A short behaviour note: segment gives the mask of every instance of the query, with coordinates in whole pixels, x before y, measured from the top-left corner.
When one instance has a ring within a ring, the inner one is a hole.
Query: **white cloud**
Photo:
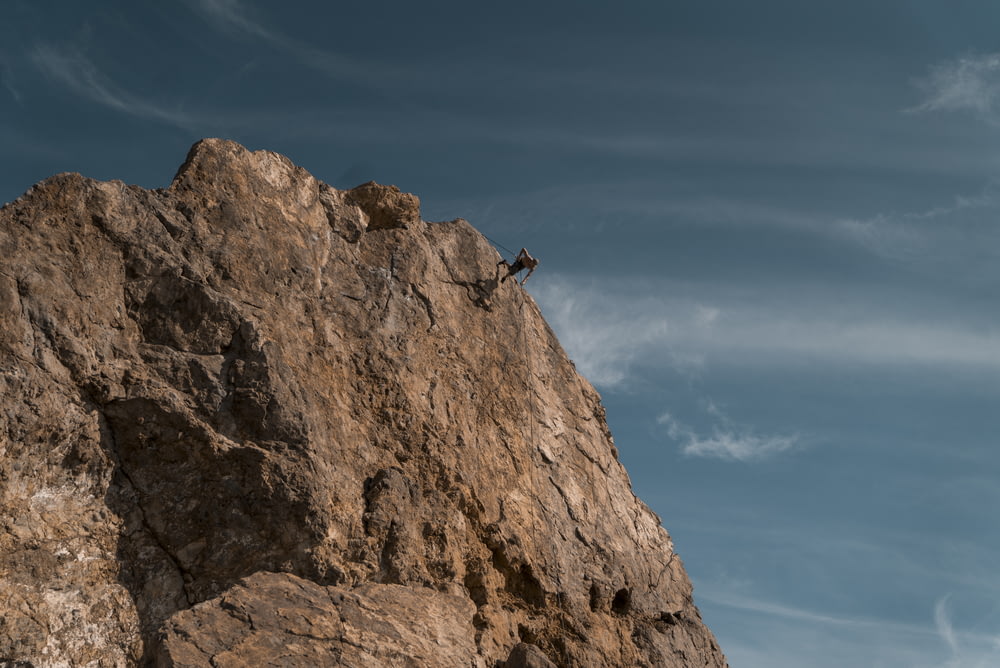
[[[787,451],[800,444],[798,436],[758,436],[749,428],[736,426],[717,408],[711,404],[709,412],[719,419],[720,424],[713,426],[711,436],[698,435],[694,430],[675,419],[670,413],[665,413],[657,418],[657,422],[667,428],[668,435],[674,440],[680,442],[682,451],[685,455],[737,461],[752,461]]]
[[[825,666],[862,665],[889,668],[995,668],[999,658],[996,634],[955,629],[947,596],[935,603],[933,625],[901,622],[862,616],[847,616],[799,608],[704,585],[696,586],[696,596],[703,613],[709,618],[720,613],[716,609],[731,609],[742,616],[742,624],[750,626],[745,635],[722,645],[731,661],[752,668],[807,665]],[[769,651],[754,640],[754,623],[765,623],[769,629],[782,628],[789,642]],[[759,615],[769,618],[767,622],[756,622]]]
[[[529,287],[579,370],[598,386],[621,386],[641,368],[677,371],[696,375],[707,364],[747,363],[777,365],[809,361],[822,364],[922,365],[929,367],[1000,369],[1000,327],[982,314],[967,319],[945,318],[931,311],[890,313],[870,294],[847,300],[842,292],[827,293],[827,289],[802,284],[773,295],[762,289],[644,278],[641,290],[636,290],[637,279],[604,281],[600,286],[574,276],[542,274]],[[731,441],[723,435],[705,442],[705,449],[723,448]]]
[[[989,116],[995,111],[995,107],[1000,96],[1000,54],[976,54],[937,64],[931,67],[926,77],[917,81],[917,85],[924,93],[924,100],[910,111],[918,112],[970,110],[984,116]]]
[[[950,603],[951,593],[936,601],[933,613],[935,631],[940,640],[948,647],[950,657],[940,668],[993,668],[1000,664],[1000,635],[971,631],[960,631],[955,628]]]
[[[956,195],[950,204],[936,206],[922,211],[888,214],[883,212],[867,218],[844,218],[836,220],[832,228],[834,233],[853,242],[878,255],[892,259],[920,261],[930,255],[940,255],[958,242],[964,246],[968,242],[955,232],[965,226],[974,225],[980,222],[977,218],[967,219],[967,215],[977,209],[996,208],[998,203],[994,184],[990,184],[978,194],[970,196]]]
[[[820,295],[810,295],[806,285],[778,297],[750,292],[741,287],[722,289],[718,286],[646,280],[640,293],[635,290],[635,278],[625,282],[606,280],[600,285],[550,273],[531,286],[546,316],[581,373],[602,389],[632,390],[666,372],[677,373],[698,384],[708,365],[764,365],[776,368],[805,362],[834,368],[846,365],[923,366],[929,369],[1000,369],[1000,328],[976,327],[960,320],[928,316],[928,320],[894,318],[876,305],[853,306],[853,310],[838,310]],[[709,399],[704,406],[710,426],[697,430],[666,412],[658,420],[685,455],[743,462],[757,461],[805,446],[800,434],[761,434],[751,425],[735,423]]]
[[[705,362],[702,352],[691,347],[674,346],[672,342],[707,333],[720,316],[718,309],[709,305],[690,303],[664,310],[662,301],[648,293],[623,298],[569,277],[551,274],[531,286],[531,291],[543,308],[546,319],[557,332],[561,342],[581,373],[597,386],[620,387],[629,378],[637,363],[648,364],[650,357],[682,373],[696,372]]]
[[[608,308],[599,301],[592,299],[590,293],[580,291],[563,281],[555,280],[534,287],[532,291],[544,305],[546,318],[558,332],[562,344],[569,352],[579,371],[595,385],[610,387],[618,386],[626,379],[635,360],[650,347],[659,345],[666,340],[670,328],[664,316],[638,317],[643,308],[642,304],[634,304],[623,312]]]
[[[976,193],[960,194],[927,208],[907,211],[862,212],[858,215],[782,205],[752,199],[700,194],[695,184],[674,180],[666,182],[600,182],[563,185],[510,195],[484,202],[454,201],[436,204],[442,219],[457,212],[479,224],[502,226],[509,232],[531,231],[543,224],[550,231],[573,233],[582,228],[589,231],[620,227],[627,229],[637,223],[643,226],[660,224],[679,231],[735,228],[789,231],[833,248],[848,245],[894,263],[904,263],[919,273],[944,273],[977,281],[994,273],[1000,264],[1000,228],[995,222],[1000,215],[1000,184],[991,181]],[[583,219],[566,217],[567,209],[585,209],[589,214]]]
[[[813,611],[737,594],[716,591],[706,586],[697,591],[697,597],[718,605],[745,611],[760,613],[792,620],[828,625],[862,627],[881,630],[889,629],[898,632],[922,636],[933,636],[934,631],[925,626],[904,624],[887,620],[843,616]]]
[[[186,129],[194,125],[194,119],[179,109],[172,109],[144,99],[131,93],[117,84],[102,72],[85,56],[77,51],[41,44],[31,52],[31,60],[46,76],[63,85],[72,92],[99,104],[129,115],[158,121]]]
[[[934,617],[935,627],[939,636],[948,646],[956,662],[959,649],[954,630],[951,620],[948,605],[949,596],[944,596],[935,603],[934,610]]]
[[[698,305],[695,310],[694,321],[697,325],[703,328],[708,328],[715,324],[721,312],[719,309],[711,306]]]
[[[909,364],[1000,368],[1000,332],[964,329],[957,323],[947,325],[934,322],[907,322],[869,313],[863,322],[838,321],[835,313],[827,317],[815,313],[800,315],[789,314],[769,320],[750,313],[738,315],[743,324],[739,331],[729,329],[712,346],[721,354],[743,356],[755,352],[777,355],[808,357],[821,361],[887,364]]]
[[[939,638],[948,648],[951,657],[940,668],[992,668],[1000,664],[1000,635],[968,631],[960,631],[955,628],[950,604],[951,594],[947,594],[935,603],[933,615],[935,630]]]
[[[194,7],[222,27],[274,42],[282,43],[286,40],[277,34],[267,29],[258,22],[251,19],[240,0],[191,0]]]
[[[926,249],[925,239],[918,231],[891,217],[883,214],[878,214],[866,219],[846,218],[835,221],[833,229],[839,234],[879,256],[897,259],[909,259]]]
[[[741,461],[746,461],[761,458],[788,450],[796,446],[798,439],[794,437],[760,437],[750,434],[715,430],[711,437],[701,437],[691,436],[681,450],[686,454],[692,456],[710,457]]]

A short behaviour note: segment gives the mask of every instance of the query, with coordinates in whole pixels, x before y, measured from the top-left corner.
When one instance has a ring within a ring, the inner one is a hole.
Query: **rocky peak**
[[[417,197],[371,182],[343,192],[322,183],[280,155],[212,138],[196,143],[169,188],[154,191],[65,173],[42,182],[0,211],[0,604],[0,664],[215,666],[251,665],[725,666],[725,660],[692,601],[690,583],[659,520],[633,493],[614,446],[598,395],[574,369],[528,293],[512,281],[498,283],[496,250],[465,221],[424,222]]]

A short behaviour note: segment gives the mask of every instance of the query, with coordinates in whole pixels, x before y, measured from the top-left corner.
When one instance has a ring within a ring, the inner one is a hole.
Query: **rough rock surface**
[[[424,223],[415,197],[377,183],[336,191],[280,156],[218,139],[196,143],[169,188],[154,191],[65,173],[41,182],[0,213],[0,661],[46,666],[402,665],[725,666],[725,660],[693,603],[690,583],[659,520],[633,493],[612,441],[597,393],[576,372],[528,294],[513,282],[496,284],[496,251],[466,221]]]
[[[502,668],[552,668],[555,666],[540,649],[533,645],[526,643],[520,643],[515,645]]]
[[[312,668],[325,665],[341,665],[378,668],[382,666],[476,666],[477,653],[472,622],[476,607],[468,597],[441,593],[429,588],[367,583],[349,589],[319,585],[290,574],[261,572],[247,578],[220,596],[173,615],[165,625],[157,663],[161,665],[210,666],[221,668],[254,665]]]

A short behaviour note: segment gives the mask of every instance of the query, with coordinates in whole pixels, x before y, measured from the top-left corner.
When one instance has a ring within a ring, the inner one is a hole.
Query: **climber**
[[[523,246],[512,264],[503,259],[497,264],[498,269],[502,265],[507,266],[507,273],[500,281],[505,282],[509,277],[514,276],[524,269],[528,269],[528,272],[520,283],[523,286],[535,269],[539,263],[539,260],[531,256]]]

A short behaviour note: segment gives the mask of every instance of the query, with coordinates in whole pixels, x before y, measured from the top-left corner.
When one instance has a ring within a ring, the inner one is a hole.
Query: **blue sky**
[[[776,1],[473,3],[343,3],[247,0],[82,3],[6,1],[0,32],[0,201],[10,201],[39,179],[64,170],[164,187],[193,141],[215,135],[284,153],[325,181],[344,188],[373,178],[421,195],[427,220],[464,218],[514,250],[524,244],[543,260],[528,286],[579,367],[602,391],[619,448],[638,492],[664,519],[695,583],[696,601],[735,668],[782,668],[852,666],[957,668],[1000,665],[1000,533],[997,529],[1000,401],[1000,38],[1000,5],[985,1]]]

